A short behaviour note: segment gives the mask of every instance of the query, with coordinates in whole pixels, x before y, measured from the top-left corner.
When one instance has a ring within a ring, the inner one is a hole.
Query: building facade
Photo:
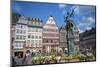
[[[56,24],[55,19],[54,20],[53,16],[49,16],[49,17],[45,25],[43,25],[43,21],[41,19],[37,18],[25,17],[21,16],[17,22],[15,23],[17,24],[12,25],[11,32],[12,32],[11,34],[12,42],[14,53],[15,56],[19,55],[20,53],[22,57],[28,49],[29,50],[33,52],[43,52],[50,53],[54,51],[57,53],[58,52],[60,51],[58,50],[63,50],[63,52],[66,50],[68,50],[67,39],[67,31],[65,27],[61,27],[60,30]],[[74,47],[76,52],[79,52],[79,32],[75,24],[71,23],[73,24],[73,30],[74,42],[75,46]]]
[[[20,54],[22,58],[27,50],[37,52],[42,51],[42,20],[41,20],[37,18],[33,18],[35,19],[28,17],[29,18],[21,16],[17,22],[15,23],[17,24],[13,24],[11,27],[11,34],[12,42],[11,42],[13,49],[12,47],[14,54],[12,55],[17,56]]]
[[[60,42],[59,46],[63,51],[64,53],[66,49],[66,52],[68,50],[67,47],[67,35],[66,37],[67,33],[67,32],[64,26],[62,26],[59,30],[60,41],[58,42]]]
[[[60,35],[60,45],[59,45],[61,49],[62,47],[63,53],[64,51],[67,55],[69,51],[68,40],[68,35],[69,37],[68,32],[68,28],[66,28],[70,25],[65,26],[67,27],[63,26],[59,29]],[[71,50],[75,49],[74,50],[76,54],[79,53],[79,43],[80,45],[79,40],[80,40],[79,37],[79,33],[78,29],[74,23],[72,22],[70,22],[72,31],[73,44],[75,44],[70,47],[74,48]]]
[[[26,46],[25,46],[27,50],[32,50],[34,52],[38,51],[36,52],[41,51],[42,51],[42,20],[41,20],[37,18],[29,18],[28,21],[27,28],[28,26],[26,36],[27,36],[26,41]]]
[[[93,51],[96,51],[96,30],[97,29],[93,28],[90,30],[86,30],[85,32],[81,33],[80,34],[80,49],[81,53],[82,53],[86,54],[84,53],[89,52],[93,53]]]
[[[45,25],[43,27],[43,51],[49,53],[53,51],[51,50],[55,50],[57,52],[59,45],[59,30],[53,17],[51,16],[50,16],[47,21]]]
[[[75,49],[76,53],[77,53],[81,52],[78,50],[80,50],[79,46],[80,44],[79,31],[75,24],[73,22],[74,27],[73,25],[73,33],[74,39]]]
[[[27,23],[27,19],[24,17],[20,17],[18,21],[17,21],[15,25],[12,25],[12,26],[14,30],[12,30],[13,41],[12,46],[13,44],[14,56],[18,56],[20,53],[21,57],[23,57],[24,51],[24,47],[26,44],[26,35]]]

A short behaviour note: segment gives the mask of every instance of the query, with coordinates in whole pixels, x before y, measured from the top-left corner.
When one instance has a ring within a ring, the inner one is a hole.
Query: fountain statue
[[[73,26],[73,21],[71,17],[74,15],[74,11],[73,9],[71,13],[68,12],[66,18],[65,16],[65,20],[66,26],[65,26],[67,33],[66,37],[67,35],[67,42],[68,52],[68,56],[73,55],[77,54],[76,53],[75,51],[74,40],[73,32],[73,28],[74,24]]]

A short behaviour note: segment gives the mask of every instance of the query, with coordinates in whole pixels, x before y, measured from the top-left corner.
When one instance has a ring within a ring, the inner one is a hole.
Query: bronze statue
[[[68,56],[73,55],[75,55],[76,54],[75,49],[74,42],[73,29],[73,22],[71,17],[74,15],[74,11],[73,9],[71,13],[68,12],[66,18],[65,16],[66,28],[67,33],[66,37],[67,35],[67,40],[68,52]]]

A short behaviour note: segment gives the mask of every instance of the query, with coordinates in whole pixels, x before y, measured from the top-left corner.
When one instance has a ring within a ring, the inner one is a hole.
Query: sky
[[[60,26],[65,25],[64,19],[65,21],[64,17],[67,13],[68,12],[72,12],[70,11],[74,10],[74,16],[72,18],[74,22],[74,23],[77,27],[80,33],[85,31],[86,30],[90,30],[93,26],[95,29],[96,23],[96,14],[95,16],[96,12],[96,8],[95,6],[83,5],[66,4],[54,3],[48,3],[32,2],[18,1],[14,1],[12,4],[12,12],[18,13],[22,15],[23,16],[29,17],[38,18],[42,19],[44,23],[45,24],[48,19],[49,16],[53,16],[55,20],[57,25],[59,26],[57,27],[62,27]]]

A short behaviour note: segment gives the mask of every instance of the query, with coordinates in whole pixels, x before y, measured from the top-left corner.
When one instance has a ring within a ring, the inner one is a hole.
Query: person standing
[[[25,59],[24,64],[28,65],[26,64],[31,64],[31,58],[32,60],[31,55],[31,54],[29,50],[28,49],[25,55],[24,59],[24,61]]]

